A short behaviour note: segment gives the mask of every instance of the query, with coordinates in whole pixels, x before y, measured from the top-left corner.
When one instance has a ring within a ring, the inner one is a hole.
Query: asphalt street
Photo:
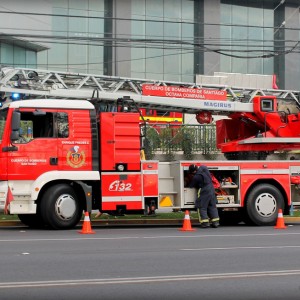
[[[68,299],[131,299],[135,298],[150,299],[202,299],[299,299],[300,289],[300,264],[298,255],[300,250],[300,224],[288,225],[286,229],[275,229],[271,227],[249,227],[244,225],[203,229],[193,225],[194,231],[180,231],[180,226],[129,226],[94,227],[95,234],[80,234],[80,229],[64,231],[33,230],[25,227],[0,227],[0,263],[2,272],[0,274],[0,290],[1,300]]]

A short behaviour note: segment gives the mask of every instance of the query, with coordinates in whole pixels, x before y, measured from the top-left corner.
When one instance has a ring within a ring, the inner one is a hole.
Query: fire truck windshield
[[[8,110],[6,107],[6,109],[0,110],[0,142],[2,142],[2,139],[3,135],[6,122],[7,118]]]

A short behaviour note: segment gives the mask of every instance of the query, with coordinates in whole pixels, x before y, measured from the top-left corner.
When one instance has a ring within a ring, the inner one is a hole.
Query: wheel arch
[[[43,196],[48,189],[56,185],[63,184],[65,184],[71,186],[74,190],[77,196],[78,194],[78,199],[83,199],[79,202],[82,204],[82,208],[83,210],[87,210],[88,205],[86,200],[86,196],[82,185],[77,181],[68,180],[64,179],[58,179],[60,180],[55,180],[48,182],[42,186],[42,187],[38,194],[37,200],[37,204],[40,202],[43,197]]]
[[[247,191],[245,195],[244,207],[246,207],[246,203],[248,199],[248,197],[252,190],[258,186],[259,185],[264,184],[268,184],[272,185],[277,188],[282,195],[284,202],[284,208],[283,213],[286,214],[288,213],[288,195],[287,195],[285,190],[283,187],[277,180],[273,179],[259,179],[255,181]]]

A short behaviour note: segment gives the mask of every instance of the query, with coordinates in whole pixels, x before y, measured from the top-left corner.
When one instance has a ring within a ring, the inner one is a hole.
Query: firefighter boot
[[[211,224],[212,229],[213,228],[215,228],[219,227],[219,222],[217,221],[213,221]]]
[[[209,222],[204,222],[206,221],[200,223],[201,228],[209,228]]]

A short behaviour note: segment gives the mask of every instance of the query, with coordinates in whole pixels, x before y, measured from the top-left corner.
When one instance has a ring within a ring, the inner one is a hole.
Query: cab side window
[[[27,112],[21,111],[21,126],[19,130],[20,136],[19,140],[14,143],[27,143],[36,138],[48,138],[55,137],[54,126],[54,113],[46,112],[42,114],[35,114],[32,112]]]
[[[21,137],[14,143],[27,143],[34,139],[39,138],[67,138],[69,135],[69,126],[68,117],[67,113],[60,113],[45,112],[38,114],[33,113],[35,112],[21,112],[21,126],[19,132]]]
[[[58,138],[65,138],[69,137],[69,124],[68,117],[67,113],[59,113],[61,112],[57,113],[57,119],[56,117],[57,123],[57,133]]]

